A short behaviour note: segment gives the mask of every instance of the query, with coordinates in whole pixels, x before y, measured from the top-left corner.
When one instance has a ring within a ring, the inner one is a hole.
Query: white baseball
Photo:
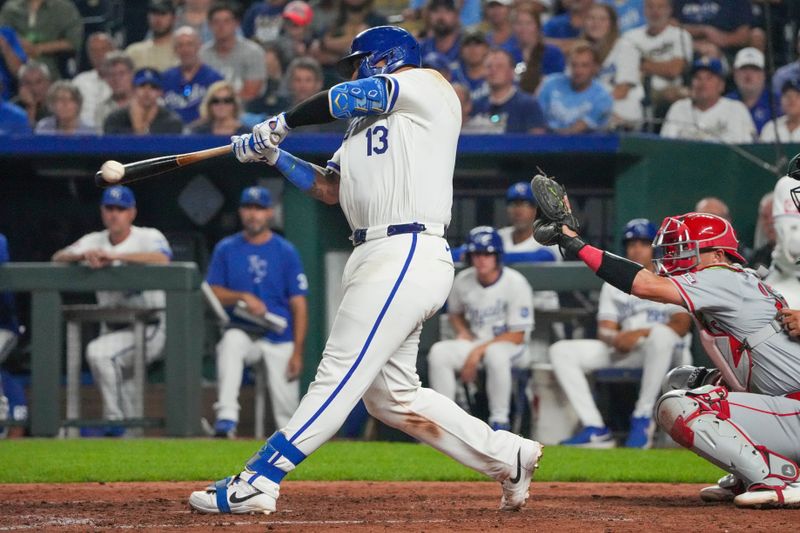
[[[104,163],[101,168],[101,175],[106,182],[113,183],[120,181],[124,177],[125,171],[123,164],[117,161],[109,160]]]

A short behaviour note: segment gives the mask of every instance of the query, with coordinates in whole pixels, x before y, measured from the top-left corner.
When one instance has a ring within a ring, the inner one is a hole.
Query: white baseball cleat
[[[735,497],[745,491],[744,483],[732,474],[728,474],[718,480],[717,484],[712,486],[706,487],[700,490],[700,497],[702,501],[709,502],[726,502],[733,501]]]
[[[755,508],[755,509],[788,507],[795,508],[800,507],[800,483],[792,483],[781,489],[769,489],[762,485],[753,490],[749,490],[736,496],[733,501],[736,506],[742,508]]]
[[[517,453],[516,465],[508,478],[501,482],[503,492],[500,505],[500,510],[509,511],[517,511],[523,507],[529,497],[529,488],[534,472],[538,466],[538,462],[543,454],[543,446],[535,441],[524,439]]]
[[[276,508],[276,501],[279,495],[279,488],[277,484],[274,485],[274,491],[263,492],[237,476],[226,478],[208,486],[205,490],[193,492],[189,498],[189,506],[197,511],[204,513],[220,513],[243,514],[253,513],[268,514],[275,512]]]

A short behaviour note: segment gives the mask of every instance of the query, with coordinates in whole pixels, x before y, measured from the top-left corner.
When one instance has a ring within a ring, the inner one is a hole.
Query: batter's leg
[[[456,375],[464,365],[469,354],[477,342],[460,339],[440,341],[432,345],[428,357],[428,377],[431,388],[451,400],[455,400],[458,380]]]
[[[274,420],[278,428],[285,427],[299,405],[300,395],[299,379],[289,381],[286,377],[286,370],[294,349],[294,342],[274,343],[259,339],[258,344],[263,355],[267,369],[267,379]]]
[[[218,400],[214,405],[217,421],[223,420],[227,421],[238,422],[240,409],[239,398],[244,367],[260,361],[263,357],[259,348],[247,333],[239,329],[233,328],[227,330],[217,345],[217,372]]]

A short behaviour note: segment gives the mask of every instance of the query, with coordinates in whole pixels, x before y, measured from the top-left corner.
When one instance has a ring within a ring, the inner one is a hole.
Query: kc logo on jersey
[[[267,276],[267,261],[259,256],[257,255],[250,255],[248,258],[249,265],[248,272],[253,275],[253,283],[258,284]]]

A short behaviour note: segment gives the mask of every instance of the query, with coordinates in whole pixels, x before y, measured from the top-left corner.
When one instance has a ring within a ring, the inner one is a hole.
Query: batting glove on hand
[[[231,137],[231,148],[238,161],[242,163],[262,162],[273,166],[277,160],[279,153],[278,149],[271,145],[267,146],[261,152],[255,151],[253,137],[250,133],[243,135],[236,135]]]
[[[286,123],[285,117],[285,113],[281,113],[272,117],[263,122],[256,124],[253,129],[253,133],[254,147],[257,152],[261,152],[271,147],[277,147],[285,138],[289,133],[290,129]]]

